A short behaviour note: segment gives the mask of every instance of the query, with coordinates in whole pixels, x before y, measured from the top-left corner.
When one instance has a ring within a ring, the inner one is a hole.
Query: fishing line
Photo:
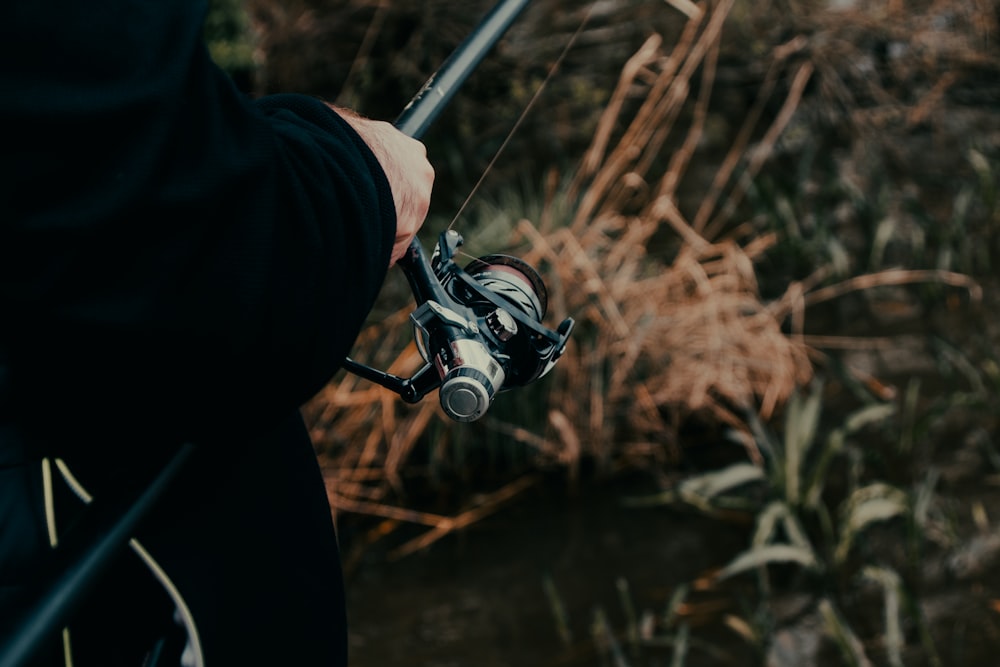
[[[466,198],[458,209],[454,217],[448,225],[447,230],[452,229],[491,171],[502,153],[521,126],[543,92],[547,84],[554,76],[579,37],[588,24],[597,2],[590,4],[583,19],[540,84],[506,136]]]

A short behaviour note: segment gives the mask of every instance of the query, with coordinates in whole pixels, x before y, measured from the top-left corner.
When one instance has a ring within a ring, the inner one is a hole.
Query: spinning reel
[[[418,243],[414,242],[400,261],[418,306],[410,317],[417,347],[426,364],[410,378],[404,379],[347,359],[344,365],[347,370],[392,390],[408,402],[415,403],[438,387],[441,407],[450,418],[463,422],[473,421],[484,415],[498,392],[535,381],[550,371],[563,352],[574,325],[573,318],[566,318],[554,332],[541,325],[547,309],[547,291],[536,270],[520,259],[505,255],[490,255],[474,260],[463,269],[455,263],[454,256],[464,240],[456,231],[449,230],[442,233],[429,263]]]

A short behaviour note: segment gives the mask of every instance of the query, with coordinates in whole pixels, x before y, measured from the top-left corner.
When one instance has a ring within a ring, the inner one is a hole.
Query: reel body
[[[505,255],[490,255],[474,260],[464,270],[454,262],[454,255],[464,241],[456,231],[449,230],[441,234],[431,260],[427,260],[419,245],[414,243],[400,262],[419,307],[410,315],[417,347],[426,364],[409,379],[400,378],[346,359],[344,368],[392,390],[409,402],[416,402],[437,387],[442,408],[451,419],[464,422],[474,421],[484,415],[498,392],[533,382],[550,371],[563,352],[574,324],[572,318],[565,319],[556,330],[549,330],[542,323],[547,307],[547,291],[536,270],[520,259]]]

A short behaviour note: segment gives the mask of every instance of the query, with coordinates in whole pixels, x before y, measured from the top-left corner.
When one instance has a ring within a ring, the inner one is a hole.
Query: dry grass
[[[582,459],[593,459],[613,468],[660,466],[671,458],[678,426],[691,414],[744,431],[750,412],[768,420],[813,373],[814,345],[837,347],[868,343],[803,335],[806,307],[851,291],[879,285],[934,281],[966,288],[976,296],[976,284],[965,276],[947,271],[897,271],[874,274],[824,286],[831,273],[823,267],[807,279],[792,283],[780,298],[765,302],[759,292],[755,264],[777,240],[772,234],[759,234],[735,217],[753,179],[773,155],[814,77],[825,94],[842,98],[849,86],[840,89],[823,55],[839,43],[801,34],[769,50],[758,95],[689,220],[677,203],[678,190],[706,131],[706,116],[717,73],[724,26],[735,0],[719,0],[704,11],[691,11],[690,2],[663,6],[687,21],[679,39],[669,51],[654,34],[627,62],[566,197],[575,204],[571,221],[563,225],[546,218],[521,221],[512,240],[528,263],[541,268],[549,287],[552,322],[572,314],[578,321],[578,332],[547,385],[546,423],[488,423],[493,433],[530,446],[541,464],[558,464],[574,470]],[[535,480],[529,476],[480,498],[454,518],[401,508],[407,472],[414,472],[413,454],[430,439],[431,460],[447,448],[454,434],[432,396],[417,406],[405,406],[395,395],[350,376],[341,376],[308,405],[307,416],[324,462],[333,509],[430,526],[430,531],[395,554],[407,554],[489,513]],[[374,355],[362,361],[407,377],[423,363],[409,339],[406,307],[364,331],[355,349]],[[910,122],[926,122],[952,79],[945,76],[902,114]],[[969,54],[952,50],[949,56],[971,62]],[[653,255],[651,247],[671,248],[669,255]]]
[[[552,382],[547,426],[494,424],[494,428],[535,448],[542,460],[571,466],[588,456],[601,460],[662,459],[673,440],[678,414],[703,413],[739,428],[745,409],[769,415],[811,372],[806,346],[781,332],[781,322],[758,297],[753,262],[774,240],[760,237],[742,245],[732,240],[709,241],[684,220],[671,198],[698,141],[725,17],[732,3],[726,1],[707,14],[694,13],[673,53],[665,55],[654,37],[630,60],[574,186],[583,193],[572,225],[546,229],[523,220],[517,231],[532,249],[523,256],[532,265],[547,266],[554,320],[571,314],[580,320],[582,333],[571,345]],[[329,454],[328,467],[333,508],[396,517],[399,511],[385,504],[402,490],[402,471],[429,424],[443,420],[433,399],[414,407],[401,406],[396,396],[347,375],[323,391],[312,407],[313,437]],[[423,363],[410,344],[394,360],[386,357],[394,331],[402,330],[407,309],[365,332],[357,348],[382,350],[383,357],[369,360],[405,376]],[[651,170],[687,99],[692,77],[700,70],[703,96],[696,101],[696,117],[682,148],[660,175]],[[646,255],[652,237],[667,228],[684,240],[679,252],[669,265]],[[624,118],[625,97],[637,96],[645,101],[631,118]],[[610,151],[612,128],[628,123]],[[647,200],[636,213],[625,213],[639,196]],[[440,519],[435,535],[455,521]],[[357,433],[367,434],[363,442],[354,442]],[[780,117],[772,133],[780,133]]]

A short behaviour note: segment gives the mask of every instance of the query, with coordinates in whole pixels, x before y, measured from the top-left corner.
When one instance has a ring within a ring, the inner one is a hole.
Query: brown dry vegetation
[[[577,334],[556,370],[538,386],[501,396],[486,422],[470,427],[447,424],[432,396],[415,407],[353,376],[339,375],[306,409],[314,437],[325,464],[333,509],[428,525],[430,532],[396,551],[402,555],[477,519],[535,480],[533,470],[563,467],[573,474],[587,461],[606,471],[628,469],[663,470],[678,459],[680,429],[691,417],[745,431],[750,413],[770,420],[827,359],[823,351],[872,343],[809,328],[809,307],[872,287],[928,282],[946,284],[978,299],[977,281],[997,255],[997,211],[976,212],[982,246],[942,264],[939,250],[956,239],[925,228],[919,257],[901,238],[918,223],[905,211],[917,206],[932,219],[952,217],[961,179],[976,179],[969,151],[997,162],[1000,134],[993,107],[1000,101],[997,4],[983,0],[868,3],[836,12],[817,2],[649,2],[602,4],[549,87],[548,108],[530,118],[499,168],[495,187],[519,188],[518,170],[537,176],[535,216],[510,211],[508,248],[541,270],[550,289],[551,322],[570,315],[579,321]],[[253,2],[249,3],[261,33],[261,91],[298,89],[353,104],[374,116],[391,117],[482,12],[482,3],[414,2]],[[448,137],[431,134],[427,141],[439,157],[439,187],[465,186],[480,169],[588,9],[550,0],[532,8],[443,121]],[[453,517],[416,511],[407,502],[409,480],[426,477],[471,441],[516,443],[530,454],[531,464],[507,475],[506,484]],[[406,377],[423,364],[411,342],[404,296],[389,285],[385,304],[355,345],[358,359]],[[873,215],[896,221],[896,238],[873,251]],[[816,241],[806,258],[773,254],[790,241]],[[777,183],[767,211],[760,183]],[[781,208],[783,187],[796,197],[791,212]]]

